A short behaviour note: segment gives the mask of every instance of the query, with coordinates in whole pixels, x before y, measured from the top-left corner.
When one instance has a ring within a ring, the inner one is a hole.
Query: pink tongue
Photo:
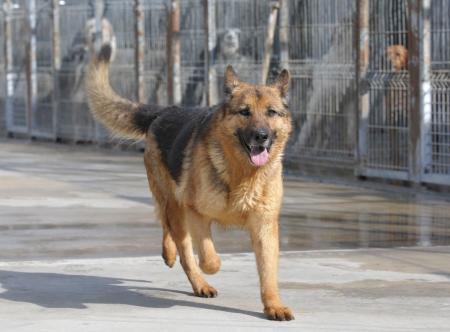
[[[262,151],[260,148],[256,147],[252,147],[250,152],[250,156],[252,163],[256,166],[261,166],[268,162],[269,156],[269,154],[266,148],[265,147]]]

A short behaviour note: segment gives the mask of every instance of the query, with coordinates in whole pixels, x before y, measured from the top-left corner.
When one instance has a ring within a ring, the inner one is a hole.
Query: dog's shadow
[[[191,301],[187,299],[175,299],[170,297],[179,297],[181,293],[185,297],[194,297],[191,293],[182,291],[162,288],[148,287],[149,281],[142,280],[122,279],[94,276],[52,273],[22,272],[0,270],[0,285],[3,290],[0,294],[0,299],[4,299],[17,302],[27,302],[47,308],[60,308],[83,309],[87,308],[87,304],[117,304],[153,308],[169,308],[175,306],[181,306],[241,314],[260,318],[264,318],[261,313],[207,303],[215,299],[206,299],[202,302]]]

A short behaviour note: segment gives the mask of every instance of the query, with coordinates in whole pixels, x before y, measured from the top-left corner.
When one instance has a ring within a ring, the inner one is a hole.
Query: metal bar
[[[285,69],[289,69],[289,26],[290,28],[289,21],[289,4],[288,0],[280,0],[280,8],[279,29],[280,51],[280,58],[281,68]]]
[[[450,186],[449,177],[447,174],[443,174],[431,173],[430,174],[426,174],[426,177],[425,177],[423,182],[436,184],[441,186],[445,185]]]
[[[180,46],[180,5],[178,0],[170,0],[169,20],[169,24],[167,32],[167,52],[168,74],[168,100],[169,104],[179,104],[181,101],[181,68],[180,61],[181,63]]]
[[[95,0],[94,12],[95,24],[95,33],[94,52],[97,53],[99,52],[102,45],[103,44],[102,23],[104,4],[103,0]],[[101,127],[98,121],[95,121],[94,132],[95,141],[100,144],[101,136]],[[78,126],[75,124],[75,142],[80,138],[77,131]]]
[[[170,0],[170,5],[168,13],[168,20],[166,39],[166,52],[167,74],[167,92],[168,104],[173,104],[173,68],[172,47],[173,49],[172,41],[173,37],[172,24],[172,0]]]
[[[420,121],[421,125],[420,130],[421,142],[420,150],[422,162],[421,173],[423,175],[431,172],[432,162],[432,137],[431,133],[432,129],[432,92],[430,80],[431,72],[431,12],[431,0],[422,0],[422,18],[423,22],[422,29],[422,44],[421,42],[422,60],[423,63],[421,72],[422,76],[420,91],[422,97],[420,105]]]
[[[5,63],[6,81],[7,87],[5,103],[6,123],[6,131],[11,133],[13,125],[13,101],[12,99],[14,95],[14,82],[15,76],[13,70],[13,61],[12,38],[11,11],[12,11],[12,0],[5,0],[4,6],[5,18],[5,24],[4,28],[5,34],[4,38],[5,48]]]
[[[410,77],[409,84],[409,133],[408,156],[409,180],[416,182],[420,182],[421,174],[421,146],[420,142],[421,130],[421,111],[423,106],[422,89],[423,83],[421,81],[423,77],[421,62],[422,54],[421,50],[422,44],[422,29],[421,14],[422,16],[421,0],[409,0],[408,5],[409,10],[408,43],[408,65]],[[427,84],[429,85],[429,80]]]
[[[37,102],[37,69],[36,46],[36,0],[28,0],[28,22],[30,29],[29,50],[28,48],[27,84],[28,92],[27,125],[28,135],[31,136],[34,125],[34,115],[36,114]]]
[[[261,83],[264,84],[266,83],[270,67],[270,61],[272,56],[274,37],[277,20],[278,13],[280,6],[280,1],[273,1],[271,11],[269,15],[268,21],[267,30],[265,41],[263,62],[262,63],[262,68]]]
[[[173,65],[174,97],[173,104],[180,104],[182,99],[181,88],[181,51],[180,28],[180,4],[179,0],[173,0],[173,18],[172,22],[173,26],[173,32],[174,32],[172,41],[173,43],[172,55],[173,57]]]
[[[145,102],[145,86],[144,75],[145,41],[144,10],[142,0],[135,0],[134,4],[135,24],[135,70],[136,88],[137,86],[136,93],[137,93],[136,97],[139,102]]]
[[[358,175],[362,176],[366,176],[372,178],[390,179],[399,180],[403,180],[407,181],[408,179],[408,175],[407,173],[403,171],[387,170],[383,168],[383,169],[370,168],[366,168],[362,170],[361,171]]]
[[[216,30],[216,20],[215,16],[216,12],[216,0],[204,0],[205,24],[206,36],[205,40],[206,44],[205,69],[205,83],[206,89],[204,89],[206,104],[210,106],[218,102],[218,96],[214,95],[217,90],[213,85],[217,80],[216,77],[217,74],[213,67],[214,54],[214,50],[216,46],[217,35]]]
[[[357,165],[356,169],[357,175],[360,175],[362,170],[366,167],[368,142],[367,141],[367,136],[370,106],[369,101],[369,91],[367,79],[367,72],[369,65],[369,0],[362,0],[357,2],[357,12],[358,18],[357,33],[359,41],[358,46],[358,53],[356,70],[357,72],[357,94],[359,97],[358,105],[359,113],[358,121],[357,144]],[[361,86],[362,83],[364,87]]]
[[[54,139],[58,138],[57,137],[57,123],[58,119],[59,97],[59,81],[58,77],[61,66],[61,58],[60,35],[60,15],[59,0],[52,0],[52,13],[51,17],[52,23],[52,75],[53,83],[52,106],[52,127]]]
[[[4,136],[6,129],[6,113],[4,110],[2,115],[1,113],[2,108],[5,109],[6,101],[6,94],[5,96],[5,100],[3,101],[3,105],[0,105],[0,136]],[[6,64],[2,64],[4,65],[4,67],[0,69],[0,80],[4,80],[5,84],[6,82]],[[3,8],[0,8],[0,23],[3,24],[2,28],[4,32],[5,24],[5,17]],[[4,40],[4,36],[0,38],[1,39],[2,38],[3,43],[0,47],[2,47],[2,50],[6,52],[6,41]],[[4,93],[6,93],[6,86],[1,86],[5,89],[1,91],[0,92],[0,96]],[[5,57],[5,55],[3,52],[2,56]]]

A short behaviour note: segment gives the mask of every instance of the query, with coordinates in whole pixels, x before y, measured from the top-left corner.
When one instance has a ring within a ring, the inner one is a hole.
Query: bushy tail
[[[144,138],[151,123],[157,116],[159,110],[158,106],[145,105],[136,103],[121,97],[111,88],[109,81],[109,64],[112,51],[110,45],[106,44],[102,47],[97,57],[90,63],[86,77],[85,83],[87,91],[88,103],[91,111],[95,117],[114,133],[122,137],[136,139],[140,139]]]

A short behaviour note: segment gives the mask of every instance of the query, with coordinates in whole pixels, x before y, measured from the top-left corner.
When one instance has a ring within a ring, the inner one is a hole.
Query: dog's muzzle
[[[271,131],[267,128],[262,127],[258,128],[250,128],[243,130],[238,130],[238,136],[241,144],[248,155],[251,163],[255,166],[262,166],[268,162],[269,158],[269,154],[270,148],[272,144],[272,138]]]

